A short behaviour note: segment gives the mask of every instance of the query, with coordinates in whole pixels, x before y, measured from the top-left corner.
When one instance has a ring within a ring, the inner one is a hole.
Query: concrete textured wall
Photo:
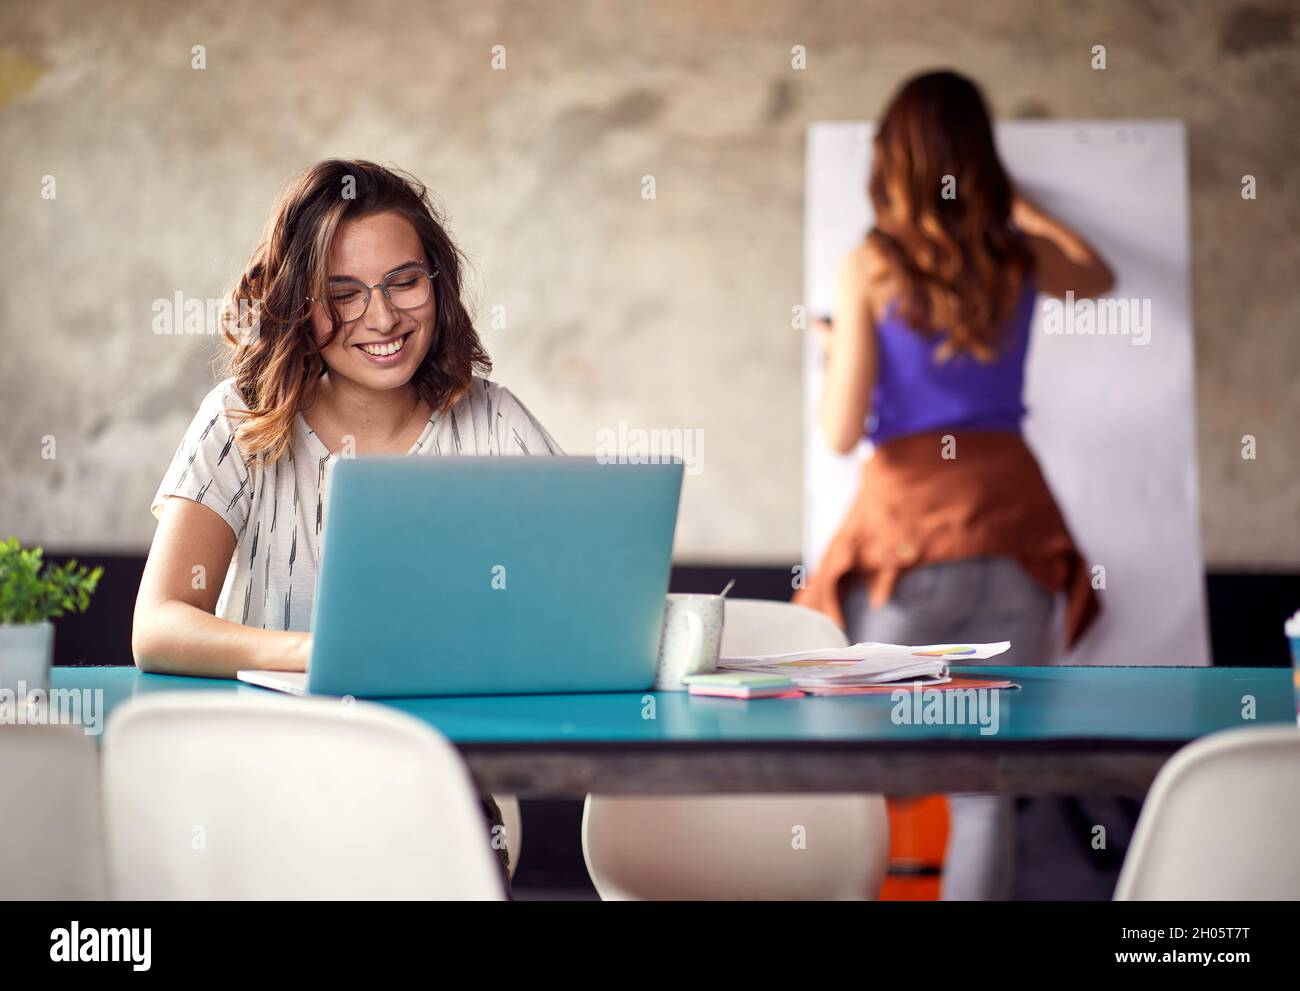
[[[1200,467],[1206,556],[1212,566],[1294,566],[1300,558],[1300,248],[1300,145],[1294,131],[1300,99],[1300,8],[1295,3],[1047,2],[767,3],[763,2],[365,3],[51,3],[0,5],[0,336],[0,530],[59,548],[145,548],[154,527],[147,505],[181,433],[210,382],[211,339],[153,334],[153,301],[174,296],[217,297],[248,255],[278,188],[301,165],[324,156],[366,157],[403,166],[429,182],[449,208],[453,232],[475,263],[478,310],[499,380],[513,388],[571,452],[595,451],[598,431],[619,425],[703,429],[704,472],[688,479],[677,544],[681,560],[784,561],[800,555],[800,342],[788,322],[801,294],[803,128],[812,119],[871,119],[901,77],[946,64],[979,78],[1001,117],[1182,117],[1189,127]],[[1107,69],[1090,69],[1092,45],[1107,46]],[[1242,175],[1256,176],[1258,200],[1241,199]],[[1242,460],[1243,434],[1257,437],[1258,458]],[[793,45],[806,46],[807,69],[791,68]],[[492,46],[505,45],[506,69],[490,68]],[[644,175],[656,177],[656,199],[642,199]],[[192,68],[193,45],[205,46],[206,69]],[[491,307],[504,306],[505,327],[490,328]]]

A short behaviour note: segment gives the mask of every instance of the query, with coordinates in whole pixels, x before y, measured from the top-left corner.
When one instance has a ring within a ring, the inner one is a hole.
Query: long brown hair
[[[995,146],[989,115],[979,88],[968,78],[948,70],[913,76],[892,98],[876,132],[869,188],[876,224],[867,237],[883,254],[898,286],[898,312],[914,327],[926,333],[944,332],[945,339],[937,354],[940,359],[967,352],[984,361],[993,360],[1004,324],[1015,308],[1017,292],[1033,269],[1033,256],[1011,221],[1013,189]]]
[[[401,214],[413,224],[435,276],[436,322],[431,350],[411,379],[418,393],[434,410],[448,410],[470,386],[474,373],[487,374],[492,366],[462,299],[463,257],[448,235],[442,214],[433,206],[427,188],[411,175],[366,161],[329,159],[315,163],[293,178],[276,202],[259,243],[248,264],[227,295],[222,336],[233,346],[226,364],[249,411],[227,411],[243,420],[236,433],[245,456],[261,455],[265,464],[275,461],[290,448],[295,415],[312,404],[325,366],[320,354],[338,331],[340,322],[331,311],[331,331],[318,346],[312,330],[308,297],[327,299],[327,264],[332,241],[340,222],[390,210]]]

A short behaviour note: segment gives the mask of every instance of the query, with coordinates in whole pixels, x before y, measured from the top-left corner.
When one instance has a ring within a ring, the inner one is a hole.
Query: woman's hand
[[[1052,220],[1040,207],[1016,189],[1013,195],[1011,214],[1011,218],[1015,226],[1027,234],[1034,235],[1042,235],[1051,226]]]
[[[812,321],[809,328],[813,333],[821,350],[824,360],[829,356],[832,338],[832,325],[829,318],[817,318]]]
[[[1096,249],[1079,233],[1063,221],[1053,216],[1028,199],[1017,188],[1013,195],[1011,220],[1027,238],[1036,260],[1036,277],[1039,290],[1053,296],[1062,297],[1069,291],[1080,297],[1097,297],[1109,291],[1115,283],[1114,273]]]
[[[302,632],[287,632],[285,636],[282,658],[283,666],[278,665],[273,669],[299,672],[306,671],[310,657],[311,649],[311,634]]]
[[[252,664],[248,665],[258,670],[290,672],[303,672],[307,670],[311,648],[311,635],[307,632],[258,630],[261,639]]]

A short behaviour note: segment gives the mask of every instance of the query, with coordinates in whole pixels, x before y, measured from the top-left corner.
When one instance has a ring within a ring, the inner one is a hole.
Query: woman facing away
[[[159,486],[151,507],[158,522],[134,611],[132,646],[136,665],[145,672],[231,678],[240,669],[305,670],[329,474],[337,458],[375,454],[438,455],[542,455],[563,453],[545,429],[507,389],[484,378],[492,366],[462,300],[462,259],[422,185],[412,177],[363,161],[324,160],[309,167],[292,181],[275,205],[259,245],[227,299],[228,373],[203,399]],[[500,822],[490,798],[486,811]]]
[[[821,326],[828,354],[819,410],[820,427],[831,448],[848,454],[867,432],[874,445],[855,504],[798,601],[820,609],[844,625],[852,641],[919,643],[1012,641],[1004,664],[1040,664],[1053,654],[1052,613],[1056,594],[1065,594],[1066,642],[1073,645],[1100,611],[1087,567],[1021,431],[1025,363],[1036,294],[1095,296],[1110,290],[1114,276],[1082,236],[1016,194],[998,155],[985,102],[974,83],[950,71],[915,76],[893,97],[876,132],[869,188],[876,226],[841,260],[831,327]],[[995,899],[1009,897],[1015,830],[1010,796],[951,795],[951,827],[942,888],[944,899]]]

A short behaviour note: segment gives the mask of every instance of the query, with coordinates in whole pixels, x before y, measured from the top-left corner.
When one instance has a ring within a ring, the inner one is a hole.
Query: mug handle
[[[687,610],[682,613],[688,629],[689,647],[686,653],[692,668],[697,665],[700,653],[703,646],[704,628],[702,618],[695,612]]]

